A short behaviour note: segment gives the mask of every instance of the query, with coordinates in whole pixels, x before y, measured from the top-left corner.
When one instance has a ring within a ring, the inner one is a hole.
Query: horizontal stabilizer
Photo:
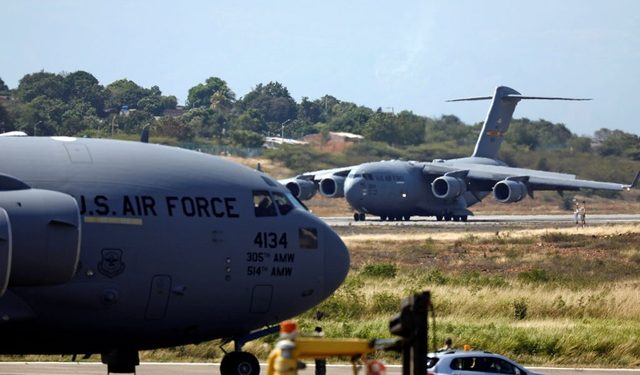
[[[577,98],[555,97],[549,97],[529,96],[509,94],[503,96],[502,99],[515,99],[520,100],[520,99],[543,100],[555,100],[578,101],[586,101],[593,100],[590,98]],[[480,97],[461,98],[446,100],[446,102],[474,101],[483,100],[489,100],[493,98],[492,96],[484,96]]]

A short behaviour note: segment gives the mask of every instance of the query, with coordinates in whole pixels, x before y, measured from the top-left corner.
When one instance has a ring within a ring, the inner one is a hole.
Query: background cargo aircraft
[[[451,101],[493,100],[471,157],[446,160],[437,159],[431,162],[399,161],[383,161],[366,163],[354,166],[304,173],[293,178],[281,181],[295,196],[302,200],[311,199],[318,190],[324,196],[332,198],[344,197],[355,211],[354,216],[355,221],[365,220],[367,214],[379,216],[383,220],[409,220],[412,215],[434,216],[439,220],[465,220],[473,213],[467,208],[477,203],[492,192],[497,201],[504,203],[518,202],[527,195],[533,196],[534,190],[569,190],[590,189],[619,190],[628,189],[637,183],[638,175],[631,185],[575,179],[575,175],[509,167],[504,163],[496,159],[504,135],[507,131],[517,103],[523,99],[576,100],[590,100],[569,98],[524,96],[509,87],[497,87],[493,96],[456,99]]]
[[[255,356],[241,351],[242,343],[273,330],[254,331],[305,311],[329,296],[343,282],[349,268],[349,255],[343,242],[328,226],[301,207],[285,188],[264,174],[216,157],[171,147],[132,142],[61,137],[0,137],[0,346],[0,354],[81,354],[100,353],[110,372],[134,372],[139,350],[193,343],[216,338],[235,340],[236,350],[223,357],[221,374],[253,375],[260,371]]]

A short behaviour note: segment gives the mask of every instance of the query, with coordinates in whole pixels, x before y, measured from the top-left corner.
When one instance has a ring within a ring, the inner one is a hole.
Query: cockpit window
[[[266,217],[277,216],[276,209],[273,200],[270,195],[268,191],[253,191],[253,203],[256,217]]]
[[[364,173],[363,176],[366,180],[373,180],[373,176],[369,173]]]
[[[285,195],[285,194],[277,192],[272,192],[276,204],[281,215],[285,215],[289,213],[290,211],[294,209],[294,205],[293,204]]]

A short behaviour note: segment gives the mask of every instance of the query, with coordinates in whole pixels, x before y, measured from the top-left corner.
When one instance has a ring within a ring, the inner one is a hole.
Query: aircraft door
[[[252,313],[267,313],[271,306],[273,291],[273,285],[257,285],[253,287],[252,293],[252,297],[250,311]]]
[[[145,316],[145,320],[159,320],[165,317],[171,290],[172,281],[170,275],[155,275],[152,279]]]

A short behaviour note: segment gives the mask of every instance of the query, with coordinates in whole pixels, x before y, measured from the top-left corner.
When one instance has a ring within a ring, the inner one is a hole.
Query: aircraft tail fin
[[[496,158],[504,136],[508,129],[516,106],[519,101],[524,99],[547,100],[570,100],[579,101],[592,99],[573,98],[525,96],[511,88],[503,86],[497,87],[493,96],[474,97],[448,100],[448,102],[469,101],[484,100],[493,99],[476,144],[472,157],[484,157],[494,159]]]

